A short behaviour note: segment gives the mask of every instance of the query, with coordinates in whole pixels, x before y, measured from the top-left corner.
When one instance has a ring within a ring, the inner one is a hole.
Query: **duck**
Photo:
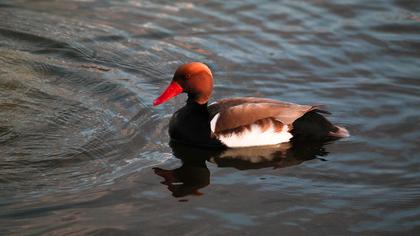
[[[213,91],[213,75],[208,66],[200,62],[191,62],[179,66],[175,72],[171,81],[167,87],[153,102],[154,107],[162,104],[182,93],[187,93],[186,104],[172,115],[168,129],[171,142],[181,143],[196,146],[222,148],[236,148],[277,145],[295,140],[328,140],[349,137],[349,133],[346,128],[333,124],[323,116],[329,113],[320,105],[303,105],[266,98],[250,97],[237,97],[220,99],[208,105]]]

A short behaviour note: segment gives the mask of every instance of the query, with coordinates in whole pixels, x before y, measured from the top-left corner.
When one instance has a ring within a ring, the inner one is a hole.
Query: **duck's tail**
[[[329,136],[339,138],[345,138],[350,136],[350,134],[348,130],[346,128],[338,126],[337,127],[336,125],[334,130],[329,132]]]
[[[349,133],[347,129],[333,124],[329,121],[322,115],[319,113],[325,114],[329,113],[323,110],[316,109],[308,112],[293,123],[293,128],[292,133],[295,139],[309,139],[320,140],[332,138],[333,139],[349,137]]]

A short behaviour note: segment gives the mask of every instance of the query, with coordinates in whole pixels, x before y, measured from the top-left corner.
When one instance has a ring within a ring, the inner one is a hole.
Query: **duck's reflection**
[[[174,156],[182,161],[182,166],[172,170],[168,170],[156,167],[153,172],[165,179],[161,183],[168,186],[174,197],[183,197],[189,195],[201,195],[199,189],[203,188],[210,184],[210,172],[206,165],[207,161],[215,164],[219,167],[232,167],[240,170],[265,168],[269,167],[278,168],[282,168],[300,164],[305,161],[314,159],[320,156],[324,156],[328,154],[324,148],[327,142],[300,142],[296,141],[294,142],[268,147],[240,148],[236,149],[218,150],[205,149],[172,142],[170,143]]]

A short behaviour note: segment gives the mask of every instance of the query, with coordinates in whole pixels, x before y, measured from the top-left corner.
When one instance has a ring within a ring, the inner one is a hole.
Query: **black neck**
[[[190,96],[188,96],[187,103],[187,105],[190,105],[200,107],[207,107],[207,102],[203,104],[198,103],[195,99],[196,98],[194,98]]]

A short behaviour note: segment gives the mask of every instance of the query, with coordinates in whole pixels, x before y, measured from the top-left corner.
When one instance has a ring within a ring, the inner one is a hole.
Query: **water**
[[[240,1],[188,2],[158,1],[1,1],[0,8],[0,235],[83,234],[165,235],[170,232],[176,235],[284,234],[339,235],[415,235],[420,233],[420,161],[419,157],[420,53],[420,4],[416,1],[294,1]],[[244,153],[219,153],[168,144],[167,126],[171,114],[184,103],[184,96],[155,108],[150,105],[167,84],[177,66],[187,61],[203,61],[212,68],[215,78],[214,99],[233,96],[258,96],[302,103],[326,104],[333,114],[329,119],[348,128],[353,137],[328,144],[310,144],[292,147],[286,145],[275,150],[249,150]]]

